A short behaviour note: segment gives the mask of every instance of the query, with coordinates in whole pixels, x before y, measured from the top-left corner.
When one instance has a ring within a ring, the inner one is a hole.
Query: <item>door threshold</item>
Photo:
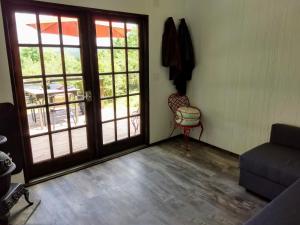
[[[99,159],[93,160],[77,166],[72,167],[68,169],[53,173],[34,179],[30,180],[29,182],[25,184],[26,186],[30,186],[38,184],[53,179],[72,173],[76,172],[80,170],[88,168],[102,163],[128,154],[144,149],[148,147],[148,145],[142,145],[122,151]]]

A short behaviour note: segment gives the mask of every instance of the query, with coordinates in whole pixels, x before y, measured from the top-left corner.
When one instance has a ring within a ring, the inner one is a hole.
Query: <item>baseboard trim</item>
[[[183,138],[183,136],[184,135],[181,134],[177,135],[163,139],[162,140],[151,143],[148,145],[149,147],[164,143],[165,142],[178,138],[182,136]]]
[[[232,156],[238,159],[240,158],[240,155],[237,154],[227,150],[221,148],[208,143],[202,141],[194,138],[190,137],[193,141],[197,142],[210,147],[221,152],[223,152]]]
[[[190,136],[190,140],[210,147],[218,151],[223,152],[229,155],[230,155],[235,158],[239,159],[240,155],[237,154],[221,148],[208,143],[202,141],[198,139],[191,137]],[[183,138],[183,134],[179,134],[174,136],[155,142],[152,143],[148,146],[153,146],[164,143],[165,142],[175,139],[179,138]]]

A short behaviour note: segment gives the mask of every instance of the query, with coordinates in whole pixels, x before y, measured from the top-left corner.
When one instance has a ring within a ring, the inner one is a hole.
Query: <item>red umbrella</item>
[[[69,21],[63,21],[61,22],[63,35],[74,36],[76,37],[79,36],[78,24],[78,20],[71,20]],[[110,37],[110,34],[109,23],[104,21],[96,21],[95,26],[96,24],[96,34],[97,38],[106,38]],[[40,25],[41,33],[58,34],[59,26],[58,28],[58,23],[57,21],[55,22],[41,22]],[[118,38],[124,38],[125,36],[125,29],[121,27],[112,26],[112,33],[113,37]],[[27,25],[36,29],[37,29],[37,25],[32,23],[28,24]],[[130,31],[129,29],[126,30]]]

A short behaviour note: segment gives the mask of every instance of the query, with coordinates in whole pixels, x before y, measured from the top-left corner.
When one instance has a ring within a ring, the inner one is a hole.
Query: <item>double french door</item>
[[[133,147],[147,142],[147,17],[139,15],[102,11],[91,9],[28,1],[9,1],[3,0],[2,6],[5,11],[4,21],[5,25],[8,51],[15,101],[19,109],[24,138],[26,170],[25,171],[27,180],[97,158],[115,153],[126,148]]]

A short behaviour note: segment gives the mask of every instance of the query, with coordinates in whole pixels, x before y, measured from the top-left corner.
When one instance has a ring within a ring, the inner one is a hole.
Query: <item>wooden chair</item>
[[[65,105],[55,105],[50,108],[50,113],[52,125],[52,129],[55,130],[55,125],[58,123],[62,124],[63,123],[67,123],[67,117],[68,119],[66,107]],[[58,94],[51,96],[51,103],[63,103],[65,100],[65,94]],[[76,126],[77,122],[77,110],[76,103],[74,103],[75,106],[73,110],[70,104],[69,110],[70,114],[70,120],[71,118]],[[72,94],[67,93],[69,94],[68,98],[70,99],[72,98]]]
[[[177,93],[174,93],[169,96],[168,101],[169,108],[170,108],[174,115],[174,127],[170,135],[171,137],[175,130],[175,129],[180,128],[183,132],[185,139],[186,143],[188,143],[189,136],[192,129],[193,128],[200,127],[201,129],[199,136],[199,141],[201,137],[203,132],[204,127],[200,119],[198,124],[190,126],[186,125],[181,125],[181,124],[177,122],[178,117],[177,112],[178,108],[185,106],[188,107],[192,107],[198,109],[200,113],[200,109],[197,108],[190,105],[190,102],[188,97],[186,96],[181,96]]]
[[[134,129],[134,134],[136,135],[140,125],[140,121],[139,116],[134,116],[130,118],[130,121]],[[131,113],[133,114],[131,115],[139,115],[140,113],[140,108],[139,108]]]
[[[37,99],[33,96],[25,92],[25,99],[27,107],[34,106],[38,105],[38,103]],[[41,85],[29,83],[30,84],[26,83],[24,85],[24,89],[32,89],[32,90],[36,89],[38,90],[43,88],[40,86]],[[35,108],[32,108],[30,109],[31,113],[32,120],[35,124],[37,121],[37,120]],[[39,119],[44,121],[42,121],[44,124],[45,119],[44,117]],[[39,109],[37,110],[42,110],[40,109]]]

